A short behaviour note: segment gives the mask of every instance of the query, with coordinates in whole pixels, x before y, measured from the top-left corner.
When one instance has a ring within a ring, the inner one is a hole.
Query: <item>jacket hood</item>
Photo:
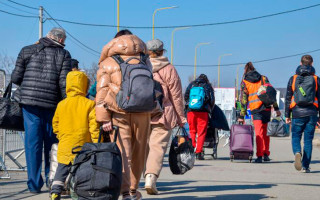
[[[312,66],[305,66],[301,65],[297,67],[296,72],[297,75],[315,75],[315,68]]]
[[[89,84],[89,80],[85,73],[80,71],[72,71],[68,73],[66,81],[66,91],[67,97],[82,96],[86,96]]]
[[[40,39],[39,42],[40,43],[44,45],[46,47],[55,47],[64,48],[65,45],[58,42],[47,37],[44,37]]]
[[[150,56],[150,60],[153,68],[153,72],[157,72],[166,66],[170,64],[170,63],[167,57],[161,56],[162,57],[151,58]]]
[[[193,82],[195,82],[199,84],[207,84],[208,83],[205,79],[199,77]]]
[[[261,81],[261,74],[254,70],[255,71],[252,71],[246,74],[244,78],[244,80],[249,81],[247,82],[255,83],[259,81]]]
[[[108,44],[103,47],[100,58],[99,63],[100,63],[108,57],[115,55],[119,54],[117,55],[135,56],[141,53],[145,53],[146,55],[147,50],[145,49],[147,49],[145,44],[141,39],[134,35],[124,35],[117,38],[112,39]]]

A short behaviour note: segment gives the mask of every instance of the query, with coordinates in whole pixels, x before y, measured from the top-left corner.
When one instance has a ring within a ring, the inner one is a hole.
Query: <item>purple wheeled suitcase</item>
[[[231,126],[230,137],[230,159],[232,163],[234,159],[239,160],[248,160],[252,163],[253,151],[253,134],[254,136],[253,127],[250,125],[245,125],[235,124]]]

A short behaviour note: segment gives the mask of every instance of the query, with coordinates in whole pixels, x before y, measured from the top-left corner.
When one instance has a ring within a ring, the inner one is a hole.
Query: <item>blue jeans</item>
[[[50,110],[34,106],[29,106],[23,105],[22,108],[24,121],[25,133],[25,151],[27,167],[28,181],[27,180],[28,189],[32,192],[40,192],[42,187],[44,183],[41,173],[42,165],[42,154],[44,148],[45,177],[47,182],[49,174],[50,169],[49,154],[52,144],[57,142],[56,136],[53,132],[52,127],[52,119],[54,115],[54,110]]]
[[[312,152],[312,141],[314,137],[315,128],[318,120],[318,116],[307,116],[309,117],[298,118],[292,119],[292,146],[293,152],[294,154],[298,153],[302,153],[301,148],[301,141],[303,131],[304,133],[304,148],[303,153],[302,164],[303,168],[309,168],[310,162],[311,162]]]

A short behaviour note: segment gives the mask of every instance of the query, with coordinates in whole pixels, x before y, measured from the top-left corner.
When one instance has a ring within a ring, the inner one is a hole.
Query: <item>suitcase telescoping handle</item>
[[[117,140],[117,139],[119,132],[119,127],[118,126],[114,126],[112,127],[115,132],[114,137],[113,143],[114,142],[118,141]],[[104,132],[103,128],[101,126],[100,129],[98,143],[101,143],[101,139],[102,135]],[[112,131],[109,131],[109,135],[111,132]]]

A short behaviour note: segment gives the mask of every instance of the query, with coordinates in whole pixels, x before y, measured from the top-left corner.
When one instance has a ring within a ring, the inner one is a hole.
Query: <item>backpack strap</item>
[[[265,83],[265,77],[263,76],[261,76],[261,85],[264,85]]]
[[[150,56],[143,53],[141,53],[140,56],[140,61],[144,64],[146,64],[146,62],[149,57]]]
[[[5,90],[3,97],[9,99],[11,98],[12,88],[12,83],[10,80],[10,82]]]
[[[112,56],[113,59],[120,65],[125,62],[121,57],[121,56],[117,54],[117,55]]]

